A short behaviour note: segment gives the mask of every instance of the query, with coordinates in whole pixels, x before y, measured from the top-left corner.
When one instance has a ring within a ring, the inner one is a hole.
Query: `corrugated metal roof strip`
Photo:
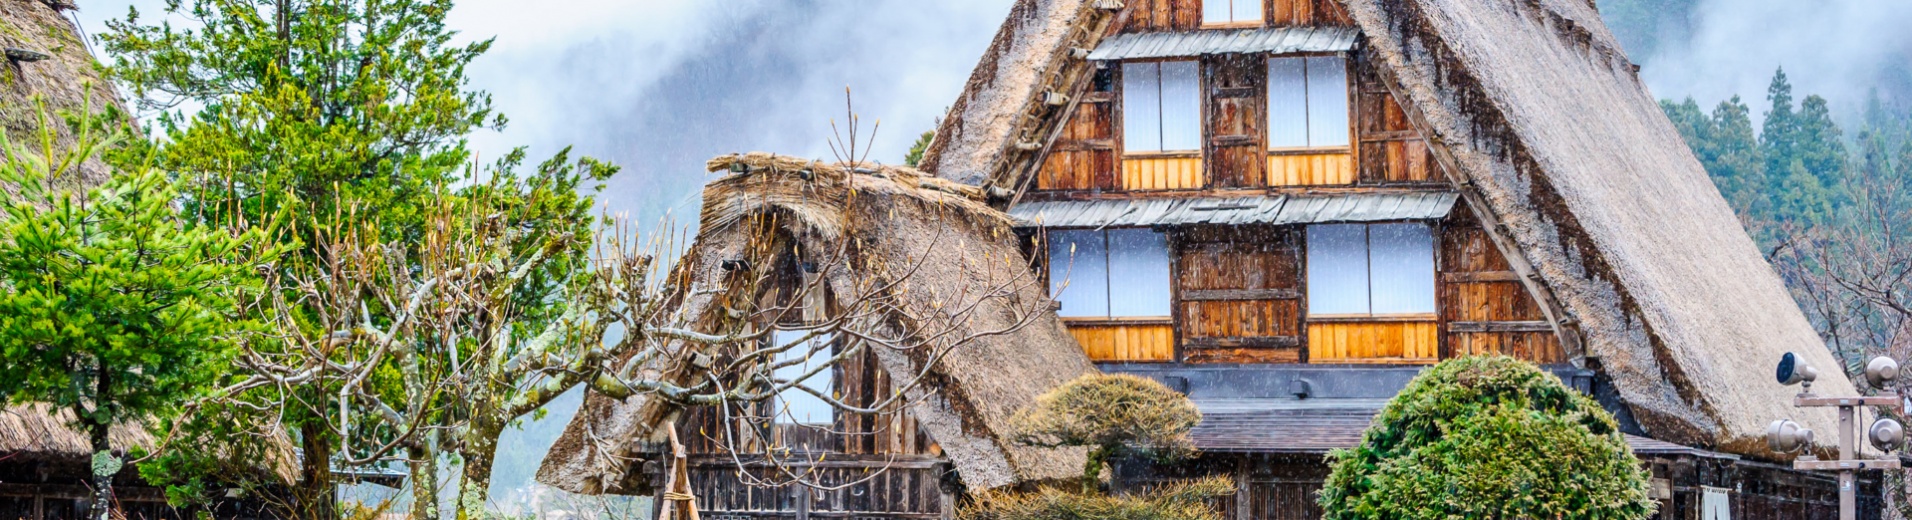
[[[1270,53],[1337,52],[1352,50],[1360,32],[1353,27],[1282,27],[1244,29],[1173,32],[1130,33],[1107,38],[1089,54],[1089,60],[1111,60],[1186,57],[1214,54],[1241,53]]]
[[[1008,211],[1021,227],[1081,228],[1211,224],[1233,225],[1250,224],[1286,225],[1337,222],[1368,222],[1410,220],[1430,220],[1444,218],[1457,201],[1457,194],[1437,192],[1406,192],[1321,195],[1284,195],[1222,198],[1217,197],[1072,201],[1041,201],[1020,203]]]

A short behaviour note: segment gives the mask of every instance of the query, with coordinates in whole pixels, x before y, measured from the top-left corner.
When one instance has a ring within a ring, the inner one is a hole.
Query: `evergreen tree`
[[[1708,169],[1733,207],[1745,214],[1765,214],[1771,210],[1762,192],[1768,182],[1761,149],[1750,120],[1750,109],[1737,95],[1721,103],[1713,110],[1711,122],[1712,133],[1708,142]]]
[[[1765,171],[1777,173],[1789,171],[1792,160],[1796,155],[1797,133],[1791,85],[1781,67],[1776,72],[1770,84],[1767,97],[1771,105],[1766,115],[1760,135],[1762,152],[1765,161]]]

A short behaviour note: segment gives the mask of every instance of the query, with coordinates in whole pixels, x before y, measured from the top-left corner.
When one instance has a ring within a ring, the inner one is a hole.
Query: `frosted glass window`
[[[1049,248],[1048,261],[1050,272],[1050,293],[1061,305],[1057,315],[1064,317],[1106,317],[1108,313],[1108,264],[1104,233],[1100,230],[1053,230],[1048,232]]]
[[[832,339],[827,336],[819,336],[776,355],[776,365],[801,360],[798,364],[773,369],[772,378],[787,381],[796,379],[813,369],[822,366],[822,370],[799,383],[803,387],[824,395],[833,395],[833,369],[828,363],[833,354],[829,345]],[[833,420],[833,407],[817,396],[796,388],[790,388],[778,393],[774,408],[775,422],[789,424],[831,424]],[[810,332],[778,330],[771,335],[775,346],[780,347],[800,340]]]
[[[1170,315],[1170,280],[1169,255],[1165,233],[1141,228],[1107,229],[1109,244],[1110,316],[1115,317],[1149,317]]]
[[[1314,147],[1345,146],[1349,144],[1349,102],[1345,59],[1338,57],[1312,57],[1306,59],[1307,74],[1309,145]]]
[[[1253,22],[1262,20],[1262,0],[1203,0],[1203,23],[1208,24],[1224,24],[1238,22]]]
[[[1123,129],[1124,148],[1128,151],[1161,151],[1161,111],[1160,64],[1155,62],[1140,63],[1124,63],[1122,67]]]
[[[1201,149],[1201,119],[1198,63],[1194,61],[1171,61],[1166,62],[1128,63],[1123,64],[1123,121],[1125,150],[1131,152],[1188,151]]]
[[[1428,226],[1416,223],[1394,223],[1369,226],[1372,313],[1380,314],[1435,313],[1435,292],[1434,241]]]
[[[1367,239],[1367,226],[1359,224],[1311,225],[1307,230],[1307,262],[1308,314],[1370,314]]]
[[[1162,135],[1162,151],[1189,151],[1201,149],[1201,104],[1199,72],[1199,64],[1194,61],[1173,61],[1161,63]]]
[[[1306,60],[1302,58],[1271,58],[1268,63],[1268,86],[1269,90],[1268,105],[1269,130],[1267,147],[1272,148],[1300,148],[1308,146],[1308,106],[1306,74]]]
[[[1267,147],[1282,148],[1344,147],[1349,145],[1349,103],[1345,58],[1333,57],[1285,58],[1269,58],[1268,65],[1269,125]]]

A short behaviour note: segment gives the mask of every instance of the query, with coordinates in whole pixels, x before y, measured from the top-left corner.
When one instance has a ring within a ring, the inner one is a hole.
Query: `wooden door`
[[[1115,85],[1119,85],[1118,66],[1097,70],[1091,78],[1092,83],[1075,107],[1041,163],[1036,184],[1037,190],[1113,190],[1117,188],[1117,107]]]
[[[1205,158],[1211,188],[1254,188],[1266,186],[1264,147],[1266,60],[1259,55],[1236,55],[1212,56],[1203,60],[1203,73],[1205,89],[1203,108],[1206,127]]]
[[[1301,319],[1304,313],[1300,279],[1301,258],[1294,230],[1262,226],[1243,227],[1199,228],[1179,233],[1175,244],[1176,321],[1180,334],[1183,360],[1193,363],[1302,363]]]

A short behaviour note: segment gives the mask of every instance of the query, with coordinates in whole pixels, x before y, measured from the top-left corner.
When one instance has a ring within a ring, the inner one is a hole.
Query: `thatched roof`
[[[92,451],[89,438],[84,432],[69,426],[77,421],[71,410],[38,403],[7,406],[0,410],[0,454],[39,459],[88,459]],[[152,447],[157,440],[145,429],[136,425],[120,425],[110,429],[109,443],[117,452],[136,447]]]
[[[1797,390],[1772,381],[1773,366],[1784,351],[1797,351],[1822,370],[1817,393],[1851,394],[1853,387],[1662,111],[1590,3],[1583,0],[1347,0],[1350,14],[1362,28],[1393,87],[1418,114],[1417,125],[1466,189],[1477,189],[1502,224],[1576,323],[1587,351],[1612,379],[1636,418],[1655,438],[1749,454],[1763,453],[1763,427],[1774,418],[1795,417],[1833,425],[1829,411],[1794,409],[1790,399]]]
[[[43,0],[0,0],[0,51],[0,84],[0,122],[7,138],[17,145],[33,144],[30,148],[38,154],[41,124],[41,105],[55,130],[57,148],[73,145],[73,134],[62,121],[62,114],[80,112],[90,106],[95,113],[122,106],[111,84],[105,79],[72,20]],[[78,180],[84,185],[97,185],[109,176],[108,168],[97,158],[79,165]]]
[[[27,403],[0,407],[0,460],[43,461],[85,468],[92,455],[90,440],[84,430],[74,427],[77,418],[71,410],[42,403]],[[256,471],[255,475],[285,483],[295,482],[299,455],[284,432],[275,428],[270,431],[255,459],[233,462],[238,467]],[[159,439],[143,424],[117,424],[109,430],[109,444],[115,452],[126,453],[135,448],[150,450],[159,444]]]
[[[1011,278],[1028,276],[1007,216],[982,204],[979,190],[904,168],[877,167],[856,169],[759,153],[723,156],[709,162],[710,170],[732,173],[706,185],[699,235],[672,277],[701,289],[681,292],[668,319],[676,323],[707,324],[726,298],[754,296],[734,294],[721,263],[736,258],[756,258],[753,265],[766,266],[760,247],[777,239],[770,235],[791,236],[807,251],[834,251],[848,247],[846,266],[821,273],[833,297],[857,293],[851,287],[875,279],[904,278],[895,291],[909,295],[896,300],[907,316],[935,316],[934,305],[978,300],[973,292]],[[1032,323],[1010,334],[982,338],[957,348],[932,368],[934,382],[915,388],[908,411],[949,458],[969,489],[987,489],[1029,481],[1066,478],[1080,470],[1081,451],[1028,448],[1011,442],[1004,433],[1009,417],[1044,392],[1094,368],[1051,309],[1038,283],[983,302],[984,309],[956,324],[958,335],[1000,329],[1016,322],[1014,315],[1034,308],[1040,313]],[[658,426],[680,410],[642,393],[620,401],[591,392],[577,416],[547,456],[537,479],[571,492],[637,494],[649,491],[636,475],[664,433]],[[890,374],[914,374],[921,366],[918,357],[878,348],[877,361]],[[660,366],[650,376],[676,377],[678,367]]]
[[[1772,367],[1783,351],[1798,351],[1822,372],[1814,391],[1828,395],[1854,392],[1850,383],[1661,110],[1589,2],[1582,0],[1341,0],[1365,36],[1365,47],[1473,211],[1504,225],[1491,229],[1514,247],[1505,254],[1530,266],[1559,306],[1560,322],[1586,363],[1609,374],[1635,417],[1655,438],[1743,454],[1764,455],[1763,426],[1784,416],[1830,426],[1830,412],[1792,407],[1793,389],[1772,383]],[[940,176],[975,185],[1012,185],[1034,161],[1020,158],[1005,168],[1001,156],[1027,109],[1014,101],[1037,82],[1021,71],[1065,71],[1083,59],[1045,50],[1071,46],[1071,35],[1100,24],[1075,0],[1020,1],[954,107],[925,166]],[[1037,143],[1059,131],[1061,117],[1040,118]]]

